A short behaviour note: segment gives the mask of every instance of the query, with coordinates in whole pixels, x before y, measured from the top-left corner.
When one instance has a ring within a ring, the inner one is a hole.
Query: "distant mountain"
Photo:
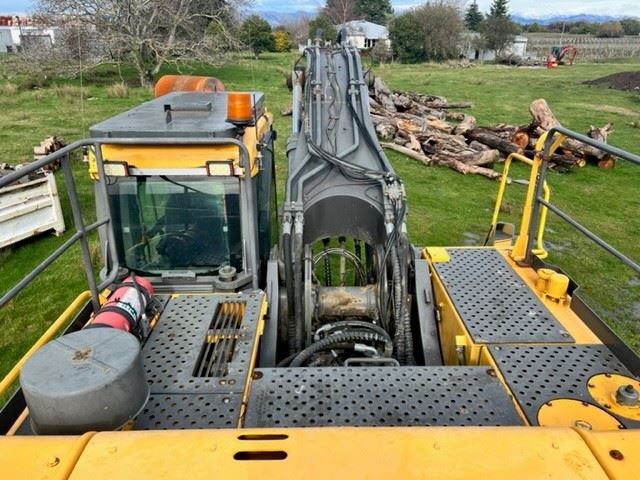
[[[537,23],[541,25],[549,25],[549,24],[563,21],[568,22],[576,22],[580,21],[594,23],[601,23],[609,21],[618,20],[625,17],[619,16],[593,15],[586,14],[579,14],[575,15],[565,15],[567,16],[556,15],[534,18],[526,16],[512,15],[513,20],[521,24],[528,24]]]
[[[292,21],[296,20],[302,17],[307,17],[311,18],[315,16],[314,13],[302,11],[288,12],[271,11],[267,10],[263,11],[259,10],[255,10],[251,12],[260,16],[268,21],[272,25],[278,25]]]
[[[512,19],[521,24],[528,24],[537,23],[543,25],[548,25],[552,23],[565,21],[566,22],[576,22],[581,21],[595,23],[601,23],[626,18],[623,16],[614,16],[585,14],[561,15],[554,14],[549,16],[535,17],[513,14]],[[299,19],[302,17],[307,17],[311,18],[315,16],[316,12],[304,11],[285,12],[270,10],[252,10],[248,13],[259,15],[264,18],[273,26]],[[396,8],[396,13],[402,12],[403,8]]]

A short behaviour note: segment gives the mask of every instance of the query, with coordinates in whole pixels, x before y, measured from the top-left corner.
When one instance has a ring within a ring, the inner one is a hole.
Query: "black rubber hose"
[[[389,340],[391,340],[390,334],[386,330],[380,326],[375,324],[364,321],[356,320],[345,320],[327,324],[332,328],[326,329],[330,331],[338,328],[347,327],[353,327],[364,330],[369,329],[383,336]]]
[[[292,360],[296,357],[298,353],[296,352],[289,355],[279,362],[278,361],[277,367],[287,367]]]
[[[290,233],[283,233],[283,248],[284,262],[286,273],[285,283],[287,295],[287,317],[287,336],[290,353],[296,353],[297,351],[295,347],[296,343],[296,332],[295,309],[293,279],[293,272],[292,263],[293,265],[291,246],[291,237]]]
[[[303,241],[301,233],[294,233],[293,240],[293,265],[294,269],[293,273],[295,306],[294,307],[295,337],[295,344],[294,342],[295,351],[300,351],[304,345],[304,340],[307,334],[304,330],[304,292],[303,269]]]
[[[405,324],[402,315],[402,307],[404,300],[402,296],[402,286],[400,261],[398,256],[397,247],[393,246],[391,253],[391,257],[393,270],[394,319],[394,324],[395,328],[394,335],[395,358],[403,365],[406,360],[406,347]]]
[[[323,240],[323,247],[325,254],[323,260],[324,267],[325,283],[326,286],[332,286],[331,266],[329,256],[325,253],[328,247],[331,240],[327,238]]]
[[[415,365],[415,360],[413,350],[413,338],[411,324],[410,312],[406,300],[408,296],[408,264],[407,260],[408,252],[406,242],[401,243],[402,254],[399,258],[401,271],[401,275],[402,297],[403,301],[402,308],[402,320],[405,339],[405,365]]]
[[[305,364],[312,355],[326,349],[334,347],[338,344],[344,343],[367,342],[380,342],[385,344],[385,354],[391,351],[392,347],[391,342],[383,336],[370,331],[353,330],[348,332],[343,332],[332,335],[316,342],[300,352],[291,362],[290,367],[299,367]]]

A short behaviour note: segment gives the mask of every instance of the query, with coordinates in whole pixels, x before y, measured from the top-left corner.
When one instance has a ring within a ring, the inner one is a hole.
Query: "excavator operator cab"
[[[242,279],[235,286],[240,287],[251,282],[255,289],[274,242],[271,227],[276,210],[271,117],[263,108],[263,96],[259,93],[236,94],[225,92],[172,92],[91,127],[91,136],[101,140],[100,152],[106,178],[106,202],[97,204],[99,213],[109,213],[112,219],[111,232],[103,228],[101,234],[102,245],[113,240],[119,266],[139,275],[166,279],[184,276],[194,279],[217,277],[222,269],[231,270]],[[239,119],[229,114],[227,106],[237,103],[237,97],[247,99],[246,118]],[[90,157],[90,172],[95,180],[98,176],[95,148]]]

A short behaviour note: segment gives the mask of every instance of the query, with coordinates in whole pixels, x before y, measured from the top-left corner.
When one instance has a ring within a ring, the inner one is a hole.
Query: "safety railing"
[[[486,246],[495,234],[501,208],[507,184],[509,183],[509,173],[512,162],[514,159],[519,161],[532,168],[534,164],[532,160],[519,153],[511,153],[505,161],[499,187],[491,223],[490,228],[485,239],[484,245]],[[533,249],[532,253],[542,259],[547,257],[548,253],[544,246],[544,239],[543,241],[546,221],[547,211],[546,207],[541,210],[541,217],[536,236],[536,240],[537,248]],[[550,200],[551,191],[546,181],[543,183],[543,194],[546,201]]]
[[[544,193],[545,179],[551,155],[567,137],[591,146],[636,165],[640,165],[640,156],[631,153],[575,132],[561,126],[556,126],[549,130],[547,135],[543,140],[543,147],[541,153],[537,153],[533,161],[532,170],[520,234],[512,253],[514,259],[529,265],[533,264],[535,253],[534,243],[541,225],[543,226],[546,219],[542,211],[549,210],[602,248],[607,252],[638,273],[640,273],[640,264],[620,251],[578,222],[557,206],[551,203]],[[528,213],[527,208],[531,209]]]
[[[116,145],[233,145],[239,148],[240,166],[244,168],[246,186],[241,187],[241,212],[242,234],[246,244],[245,271],[252,275],[253,285],[257,289],[257,220],[255,216],[255,191],[249,165],[249,153],[245,145],[237,139],[221,138],[106,138],[80,140],[69,145],[0,179],[0,189],[40,169],[59,161],[62,167],[67,188],[76,232],[73,234],[0,298],[0,309],[12,299],[75,243],[80,242],[83,264],[94,310],[98,310],[100,306],[99,292],[114,282],[118,273],[119,267],[107,191],[106,178],[101,148],[103,144]],[[70,154],[84,147],[93,147],[98,173],[97,201],[103,206],[103,215],[94,222],[88,225],[84,223],[72,168]],[[94,268],[91,259],[88,235],[103,225],[106,229],[111,264],[102,282],[97,282]]]

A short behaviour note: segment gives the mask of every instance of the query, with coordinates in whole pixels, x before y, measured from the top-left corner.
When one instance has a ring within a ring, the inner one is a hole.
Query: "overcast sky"
[[[640,0],[538,0],[534,1],[528,0],[510,0],[509,4],[511,13],[531,17],[537,17],[580,14],[608,15],[613,16],[640,16]],[[302,11],[314,12],[325,1],[319,0],[253,0],[254,8],[260,10],[270,10],[283,12]],[[0,0],[0,12],[13,13],[20,13],[28,11],[33,4],[33,0]],[[420,4],[425,2],[406,0],[392,0],[391,2],[396,9],[401,9]],[[482,12],[488,11],[491,0],[477,0]],[[462,0],[461,3],[468,3]]]
[[[537,17],[580,14],[606,15],[613,16],[621,15],[626,16],[640,16],[640,0],[538,0],[534,1],[528,0],[510,0],[509,5],[511,14],[525,15],[529,17]],[[295,0],[288,2],[280,0],[254,0],[255,9],[287,12],[299,10],[308,11],[316,11],[318,6],[325,3],[321,0]],[[408,0],[390,0],[395,9],[401,9],[425,3],[424,1]],[[482,12],[487,12],[493,0],[476,0]],[[467,5],[470,1],[460,0],[462,4]]]

